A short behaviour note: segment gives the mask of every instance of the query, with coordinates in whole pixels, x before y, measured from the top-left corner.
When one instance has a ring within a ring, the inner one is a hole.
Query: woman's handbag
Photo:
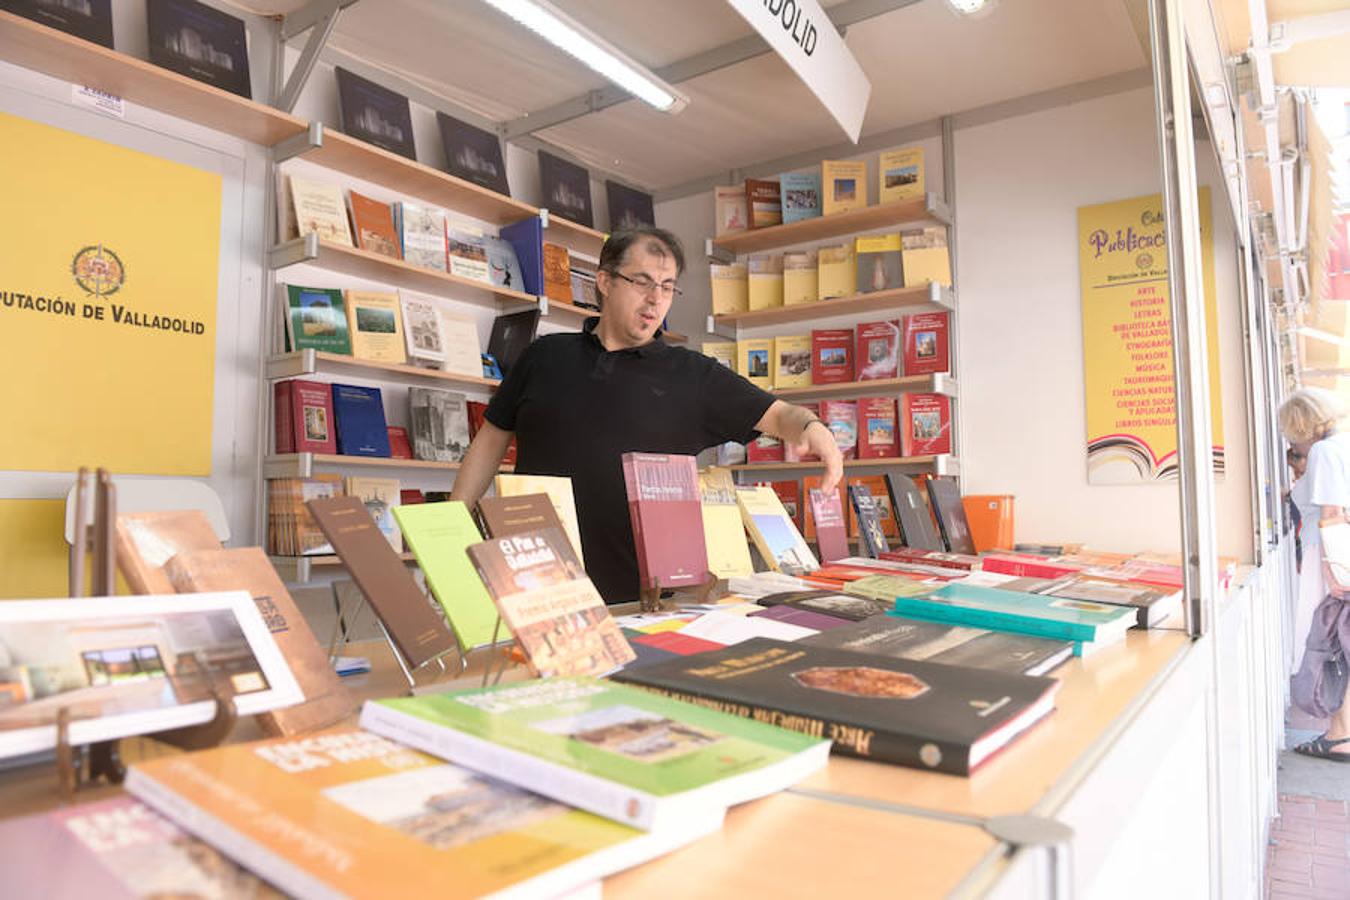
[[[1293,704],[1306,713],[1319,718],[1326,718],[1335,713],[1343,704],[1350,675],[1341,636],[1350,632],[1350,602],[1329,594],[1322,600],[1314,611],[1301,665],[1291,684],[1291,697]]]

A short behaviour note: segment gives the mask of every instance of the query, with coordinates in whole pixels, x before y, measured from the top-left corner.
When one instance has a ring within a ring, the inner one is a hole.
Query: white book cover
[[[400,291],[399,296],[402,309],[405,342],[408,359],[411,364],[439,368],[447,361],[440,308],[432,299],[407,291]]]
[[[482,348],[476,321],[469,317],[442,312],[441,317],[443,344],[445,354],[443,367],[445,371],[468,376],[483,377]]]
[[[443,211],[407,202],[397,204],[405,262],[441,271],[447,271],[446,250],[446,219]]]
[[[320,240],[348,247],[354,246],[349,224],[345,199],[341,187],[335,184],[291,176],[289,182],[298,237],[312,232],[317,234]]]
[[[753,638],[762,637],[786,641],[793,641],[816,634],[817,630],[773,619],[734,612],[714,611],[705,614],[680,630],[680,635],[699,638],[723,645],[734,645]]]

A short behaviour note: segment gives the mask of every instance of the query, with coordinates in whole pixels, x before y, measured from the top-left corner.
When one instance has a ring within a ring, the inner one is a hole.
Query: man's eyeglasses
[[[631,277],[615,270],[611,270],[612,275],[632,285],[644,294],[649,295],[658,291],[662,297],[673,297],[682,295],[682,290],[676,286],[675,281],[656,282],[645,274],[641,274]]]

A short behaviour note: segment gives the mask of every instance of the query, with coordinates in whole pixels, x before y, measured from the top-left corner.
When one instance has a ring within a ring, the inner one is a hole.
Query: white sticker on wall
[[[75,104],[92,108],[100,112],[122,118],[125,114],[125,102],[121,97],[87,86],[72,84],[72,100]]]

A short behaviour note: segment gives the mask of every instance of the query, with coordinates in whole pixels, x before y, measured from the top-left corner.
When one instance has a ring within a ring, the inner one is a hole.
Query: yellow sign
[[[0,349],[7,376],[0,382],[0,404],[6,424],[0,430],[0,470],[70,471],[84,464],[123,473],[202,475],[210,474],[221,192],[218,175],[0,113],[0,196],[6,198],[0,226]]]
[[[1175,479],[1178,475],[1176,413],[1166,238],[1161,196],[1157,195],[1079,208],[1078,212],[1089,481],[1094,484],[1133,484]],[[1222,474],[1224,461],[1212,223],[1209,188],[1201,188],[1199,199],[1214,465],[1216,474]]]

